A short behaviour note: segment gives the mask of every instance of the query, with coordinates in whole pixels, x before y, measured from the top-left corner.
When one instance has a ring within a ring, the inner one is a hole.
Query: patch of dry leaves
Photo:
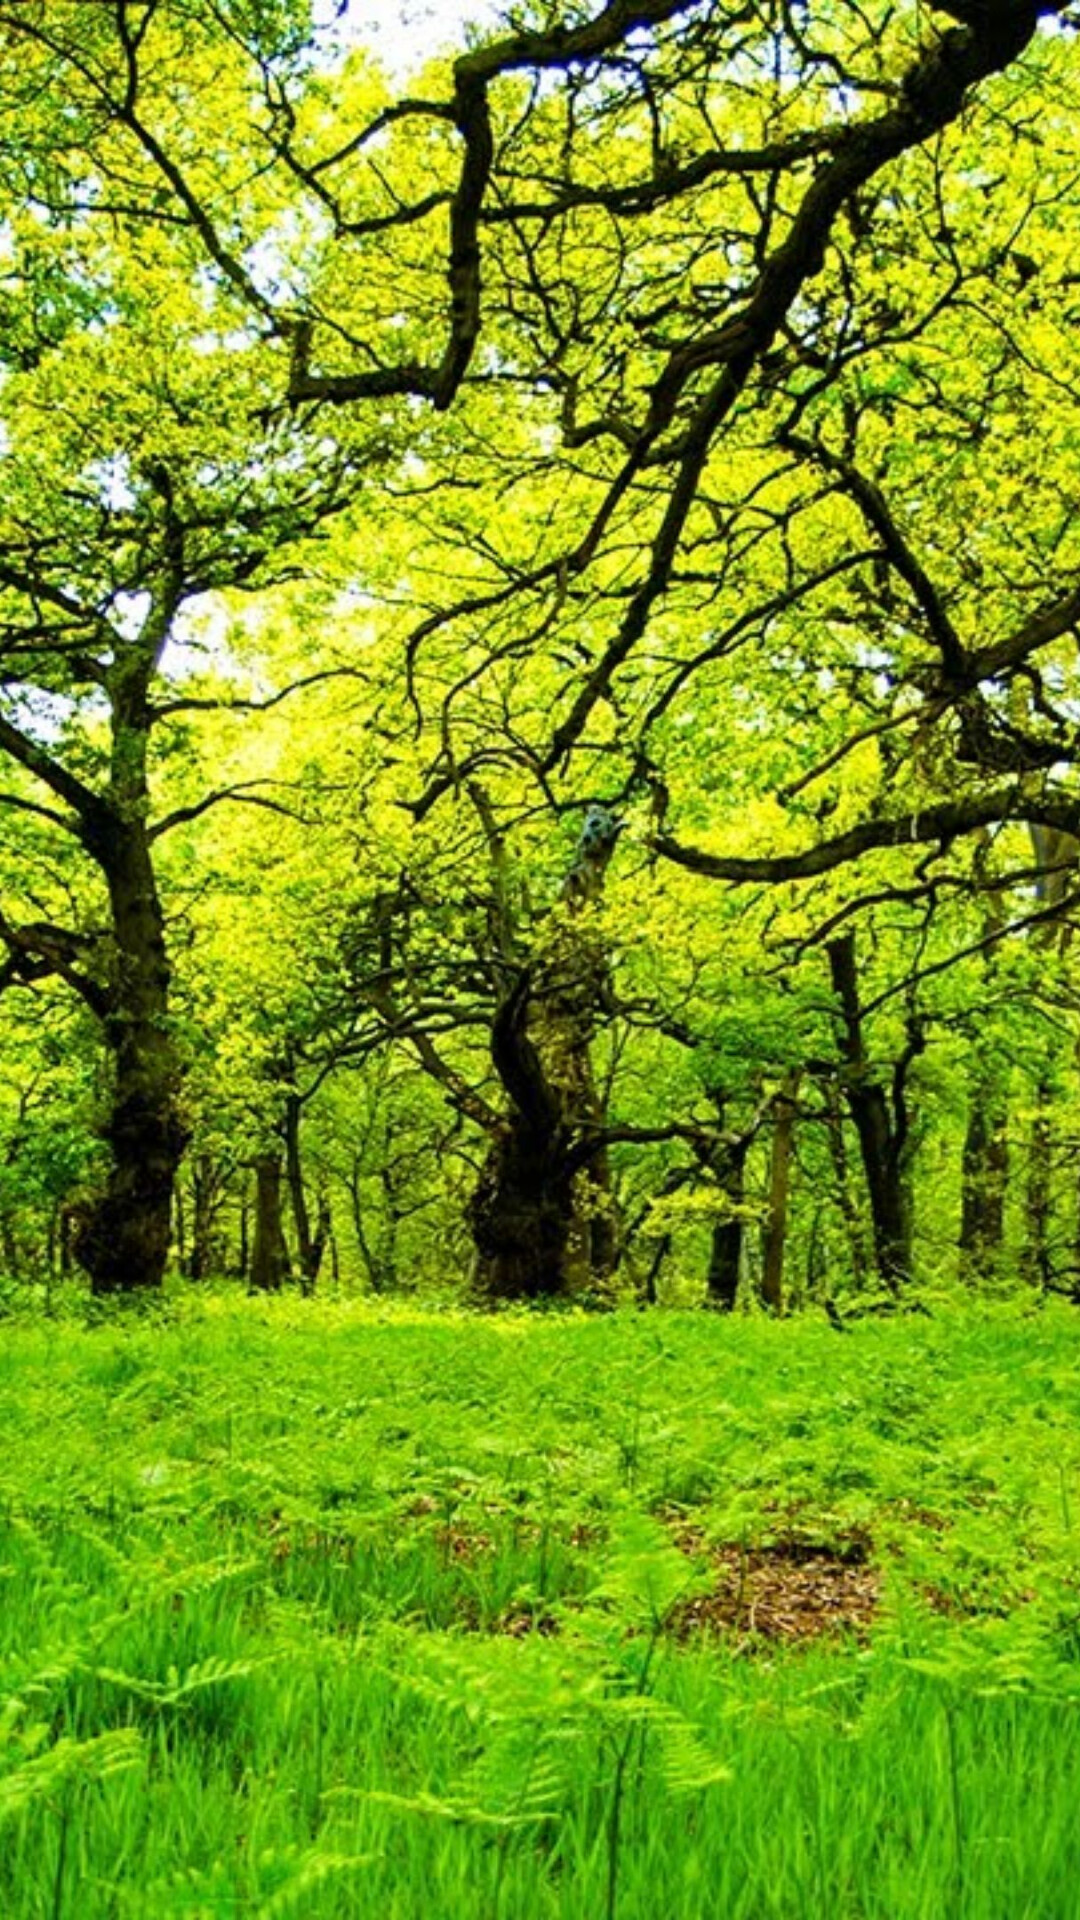
[[[679,1640],[710,1633],[740,1636],[744,1644],[766,1641],[803,1642],[843,1632],[864,1640],[876,1612],[880,1595],[880,1578],[869,1557],[869,1541],[855,1534],[828,1545],[791,1538],[764,1546],[708,1545],[699,1531],[683,1530],[676,1543],[689,1554],[706,1557],[716,1575],[714,1586],[677,1604],[667,1625]]]

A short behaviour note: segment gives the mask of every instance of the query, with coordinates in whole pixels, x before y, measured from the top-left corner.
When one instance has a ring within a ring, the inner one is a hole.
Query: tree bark
[[[527,969],[494,1020],[492,1052],[512,1105],[489,1150],[468,1212],[478,1256],[477,1287],[490,1299],[580,1298],[601,1296],[614,1271],[618,1255],[614,1197],[607,1153],[599,1152],[575,1172],[569,1154],[583,1132],[594,1132],[604,1121],[589,1056],[598,1003],[597,958],[575,939],[533,972]]]
[[[641,1290],[641,1297],[645,1304],[652,1306],[658,1303],[658,1280],[661,1269],[671,1250],[673,1235],[669,1230],[658,1238],[649,1263]]]
[[[61,1202],[59,1209],[59,1275],[62,1280],[70,1280],[75,1266],[75,1243],[77,1239],[79,1215],[69,1203]]]
[[[362,1156],[354,1152],[347,1180],[352,1224],[356,1243],[372,1292],[379,1293],[383,1290],[387,1270],[372,1244],[366,1227],[364,1201],[362,1185]]]
[[[219,1230],[219,1216],[228,1171],[207,1152],[201,1152],[195,1157],[190,1167],[191,1202],[189,1244],[183,1269],[187,1277],[194,1281],[201,1281],[222,1270],[225,1263]]]
[[[702,1136],[693,1149],[699,1165],[721,1197],[721,1203],[711,1230],[709,1262],[706,1273],[707,1305],[722,1311],[733,1311],[742,1272],[745,1237],[745,1165],[756,1130],[752,1125],[741,1133],[725,1132],[727,1098],[722,1090],[714,1086],[708,1090],[716,1115],[716,1131]]]
[[[111,1109],[103,1131],[113,1160],[103,1192],[87,1207],[74,1248],[97,1296],[160,1287],[170,1245],[174,1181],[188,1138],[179,1107],[181,1069],[169,1022],[169,972],[162,915],[145,817],[119,818],[115,813],[99,856],[108,887],[114,947],[104,1032],[112,1067]],[[139,743],[145,755],[145,734]]]
[[[572,1183],[562,1170],[562,1156],[555,1136],[535,1132],[512,1118],[489,1151],[468,1212],[477,1252],[476,1286],[486,1299],[507,1301],[567,1297],[572,1291],[567,1257],[573,1213]]]
[[[718,1216],[712,1228],[710,1254],[706,1277],[707,1302],[712,1308],[728,1312],[734,1309],[741,1275],[745,1227],[743,1211],[745,1196],[745,1164],[752,1138],[748,1135],[716,1147],[710,1154],[708,1163],[726,1203],[723,1213]]]
[[[897,1293],[911,1272],[911,1227],[909,1195],[905,1178],[905,1154],[909,1133],[906,1092],[907,1069],[924,1044],[920,1027],[910,1022],[907,1046],[894,1068],[891,1096],[873,1074],[865,1050],[857,982],[855,936],[849,933],[828,943],[828,951],[833,988],[839,1004],[839,1030],[844,1092],[859,1143],[870,1208],[875,1261],[880,1278],[890,1290]]]
[[[282,1153],[280,1149],[272,1149],[259,1154],[254,1161],[256,1179],[255,1220],[248,1285],[251,1292],[277,1292],[291,1276],[290,1259],[283,1229],[281,1203]]]
[[[482,1295],[492,1299],[583,1298],[602,1294],[617,1262],[615,1207],[607,1155],[600,1151],[576,1171],[570,1153],[584,1132],[594,1132],[604,1121],[588,1054],[598,1005],[597,956],[574,938],[533,973],[527,968],[497,1014],[493,1027],[492,1054],[512,1106],[491,1144],[468,1212],[478,1256],[476,1283]]]
[[[605,1105],[592,1068],[591,1047],[607,995],[608,957],[598,933],[580,918],[597,898],[620,825],[600,808],[590,810],[564,891],[567,913],[496,1011],[492,1029],[492,1058],[509,1100],[509,1112],[494,1134],[468,1212],[477,1253],[476,1286],[490,1300],[605,1297],[619,1257],[616,1203],[607,1151],[600,1149],[575,1170],[571,1151],[586,1136],[603,1129]]]
[[[865,1222],[852,1190],[846,1139],[844,1134],[842,1106],[839,1090],[834,1084],[826,1088],[828,1146],[836,1180],[836,1203],[847,1235],[856,1287],[861,1290],[866,1284],[870,1268],[870,1263]]]
[[[494,1301],[567,1296],[571,1291],[570,1237],[574,1214],[573,1177],[567,1165],[568,1136],[559,1092],[552,1086],[529,1028],[534,982],[526,968],[494,1017],[491,1054],[511,1103],[510,1112],[491,1143],[468,1212],[477,1253],[476,1285],[483,1296]]]
[[[782,1313],[784,1302],[783,1279],[788,1220],[788,1208],[799,1076],[793,1072],[787,1078],[777,1097],[774,1116],[770,1171],[768,1210],[764,1236],[761,1294],[764,1304],[777,1314]]]
[[[188,1137],[180,1106],[181,1064],[170,1022],[170,976],[163,911],[156,880],[149,815],[148,751],[153,715],[148,691],[181,594],[178,554],[169,551],[169,583],[156,593],[138,638],[120,641],[103,679],[110,706],[110,758],[105,792],[99,795],[63,765],[16,736],[16,755],[41,775],[78,815],[81,844],[103,874],[109,906],[109,936],[102,978],[75,967],[60,945],[54,963],[101,1022],[110,1068],[109,1109],[102,1131],[112,1159],[102,1192],[73,1208],[73,1251],[98,1296],[152,1289],[161,1285],[170,1246],[174,1183]]]
[[[189,1277],[189,1264],[188,1241],[185,1197],[182,1182],[178,1180],[174,1186],[173,1209],[174,1223],[173,1234],[180,1273],[185,1277]]]
[[[329,1228],[329,1212],[325,1194],[320,1193],[315,1228],[312,1228],[301,1154],[301,1126],[303,1103],[299,1093],[291,1091],[286,1094],[283,1124],[286,1168],[291,1207],[296,1232],[301,1291],[308,1297],[314,1293],[325,1250]]]

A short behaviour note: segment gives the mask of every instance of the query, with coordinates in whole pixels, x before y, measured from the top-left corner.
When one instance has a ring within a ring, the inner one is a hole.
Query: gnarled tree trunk
[[[510,1104],[492,1141],[468,1212],[477,1252],[476,1285],[488,1300],[602,1296],[618,1263],[617,1228],[609,1162],[602,1141],[604,1112],[591,1061],[591,1047],[606,998],[608,958],[597,932],[582,921],[581,910],[597,898],[619,825],[601,809],[591,809],[565,891],[567,907],[544,951],[520,974],[492,1022],[492,1057]]]
[[[143,817],[122,819],[113,814],[99,854],[109,891],[114,946],[104,1030],[113,1070],[110,1110],[103,1132],[112,1156],[104,1190],[84,1211],[75,1243],[76,1257],[90,1276],[93,1293],[104,1295],[160,1286],[170,1245],[174,1181],[188,1138],[179,1107],[180,1064],[169,1021],[169,969],[164,936],[164,921],[153,868],[148,831]]]
[[[561,1128],[536,1129],[516,1114],[510,1118],[489,1150],[468,1212],[477,1252],[476,1288],[489,1300],[534,1300],[568,1296],[572,1291],[568,1253],[574,1209],[571,1178],[567,1175]]]
[[[574,1135],[569,1116],[566,1048],[559,1047],[562,1085],[556,1079],[548,1046],[542,1050],[533,1032],[538,1023],[550,1042],[553,1018],[551,1005],[541,1009],[537,1023],[534,978],[526,968],[494,1017],[491,1054],[510,1101],[510,1111],[492,1141],[468,1212],[478,1256],[476,1282],[480,1294],[494,1300],[570,1297],[579,1288],[590,1257],[590,1225],[579,1208],[581,1178],[569,1157]]]

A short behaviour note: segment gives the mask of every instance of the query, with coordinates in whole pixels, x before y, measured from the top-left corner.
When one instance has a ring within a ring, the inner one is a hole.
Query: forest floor
[[[0,1906],[4,1920],[167,1920],[167,1916],[513,1920],[1078,1920],[1080,1905],[1080,1318],[1073,1309],[985,1306],[837,1331],[816,1316],[781,1323],[686,1314],[490,1318],[376,1306],[244,1301],[213,1294],[95,1326],[7,1322],[0,1332]]]

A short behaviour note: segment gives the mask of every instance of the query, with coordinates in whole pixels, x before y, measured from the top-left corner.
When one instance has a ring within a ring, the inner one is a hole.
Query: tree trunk
[[[174,1181],[188,1137],[179,1112],[180,1066],[169,1023],[169,972],[162,915],[144,815],[124,820],[114,815],[99,856],[109,888],[114,954],[104,1028],[112,1066],[111,1108],[104,1132],[113,1160],[103,1193],[87,1207],[74,1248],[97,1296],[159,1287],[162,1281],[170,1243]]]
[[[836,1202],[846,1231],[851,1254],[853,1278],[858,1289],[862,1290],[867,1282],[870,1264],[864,1218],[853,1194],[839,1091],[834,1085],[826,1088],[828,1145],[836,1180]]]
[[[558,931],[549,951],[521,976],[493,1022],[492,1056],[511,1103],[509,1114],[492,1141],[468,1212],[477,1252],[477,1289],[488,1299],[603,1298],[618,1260],[616,1210],[607,1153],[579,1154],[582,1139],[603,1129],[603,1107],[591,1067],[590,1048],[602,1000],[607,959],[596,940],[570,920]]]
[[[745,1199],[745,1167],[752,1136],[748,1134],[731,1141],[718,1142],[709,1152],[707,1164],[724,1198],[725,1206],[712,1227],[710,1254],[706,1283],[708,1305],[721,1311],[732,1311],[735,1305],[742,1268],[745,1223],[743,1210]]]
[[[20,1280],[22,1276],[22,1264],[19,1247],[13,1224],[6,1208],[0,1215],[0,1253],[3,1259],[6,1277],[12,1280]]]
[[[880,1085],[849,1085],[848,1101],[859,1142],[870,1206],[876,1267],[882,1280],[895,1292],[910,1275],[910,1226],[903,1184],[895,1152],[885,1095]]]
[[[1042,1289],[1047,1288],[1052,1278],[1050,1246],[1051,1201],[1050,1172],[1053,1141],[1051,1118],[1051,1088],[1042,1082],[1036,1092],[1036,1107],[1031,1128],[1024,1209],[1025,1229],[1020,1264],[1021,1277],[1030,1285]]]
[[[764,1303],[777,1315],[784,1310],[783,1278],[788,1219],[788,1208],[799,1074],[788,1074],[775,1103],[770,1170],[768,1210],[764,1236],[761,1296]]]
[[[477,1251],[477,1288],[490,1300],[527,1300],[569,1296],[572,1290],[569,1250],[574,1211],[573,1183],[565,1168],[560,1129],[531,1129],[522,1116],[513,1115],[489,1150],[468,1212]]]
[[[709,1261],[706,1277],[707,1302],[710,1306],[721,1311],[732,1311],[735,1305],[741,1272],[744,1226],[742,1218],[720,1219],[713,1225]]]
[[[61,1280],[71,1280],[75,1265],[75,1244],[78,1236],[79,1212],[68,1202],[61,1202],[59,1212],[59,1272]]]
[[[1005,1206],[1009,1164],[1007,1081],[1003,1086],[1004,1065],[981,1042],[976,1031],[969,1077],[968,1113],[961,1159],[961,1217],[959,1247],[963,1266],[977,1276],[992,1277],[999,1265],[1003,1246]],[[978,836],[972,871],[986,892],[982,916],[985,949],[982,968],[988,998],[996,973],[997,943],[1007,924],[1006,902],[988,871],[993,839],[985,828]],[[1037,860],[1040,853],[1039,840],[1032,841]],[[1045,885],[1046,875],[1040,875],[1040,887]]]
[[[209,1153],[203,1152],[196,1156],[191,1167],[191,1228],[186,1273],[192,1281],[205,1280],[225,1265],[218,1230],[218,1219],[227,1173]]]
[[[294,1090],[286,1095],[284,1114],[284,1131],[286,1166],[291,1208],[296,1231],[301,1290],[307,1297],[314,1293],[325,1249],[329,1225],[329,1215],[325,1194],[320,1194],[316,1224],[312,1229],[301,1156],[300,1134],[303,1105],[301,1098]]]
[[[661,1269],[671,1250],[673,1235],[668,1230],[659,1237],[650,1260],[641,1289],[641,1296],[645,1304],[652,1306],[658,1304],[658,1280]]]
[[[807,1298],[814,1299],[818,1291],[818,1287],[826,1269],[824,1253],[824,1236],[822,1230],[824,1208],[819,1204],[812,1211],[807,1235],[804,1289]]]
[[[962,1181],[960,1249],[966,1263],[976,1275],[992,1277],[1000,1263],[1004,1234],[1004,1217],[1009,1165],[1008,1108],[1001,1091],[987,1076],[980,1074],[971,1087],[969,1110],[962,1152]]]
[[[257,1156],[254,1162],[256,1179],[255,1222],[248,1286],[251,1292],[277,1292],[290,1277],[290,1261],[282,1223],[281,1199],[282,1155],[281,1150],[270,1150]]]
[[[828,950],[833,989],[839,1003],[840,1049],[844,1061],[843,1088],[859,1144],[870,1206],[875,1262],[881,1280],[895,1293],[911,1275],[911,1227],[909,1197],[905,1175],[905,1153],[909,1132],[905,1094],[908,1069],[924,1044],[921,1029],[913,1019],[909,1024],[907,1047],[894,1067],[891,1097],[874,1077],[865,1050],[858,990],[854,934],[849,933],[829,943]]]
[[[386,1275],[383,1265],[371,1243],[365,1221],[364,1199],[362,1185],[362,1156],[354,1153],[347,1181],[350,1205],[350,1212],[356,1244],[365,1270],[370,1288],[375,1293],[381,1293]]]

